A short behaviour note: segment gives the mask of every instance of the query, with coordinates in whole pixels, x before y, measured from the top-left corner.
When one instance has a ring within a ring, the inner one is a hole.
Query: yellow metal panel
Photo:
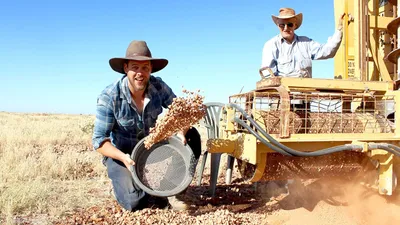
[[[344,62],[345,68],[344,66],[345,72],[344,71],[345,79],[347,79],[351,78],[350,74],[349,73],[349,65],[351,62],[350,60],[349,62],[349,57],[353,56],[352,58],[354,58],[354,53],[349,51],[349,47],[354,45],[349,43],[351,41],[350,37],[354,37],[355,36],[349,33],[353,31],[348,27],[352,25],[346,22],[349,21],[349,16],[350,8],[349,6],[352,1],[345,1],[345,10],[344,10],[346,13],[344,20],[343,33],[344,38],[341,40],[345,42],[345,47],[344,54],[345,52],[344,58]]]
[[[347,66],[347,56],[349,55],[348,50],[349,44],[347,39],[345,38],[348,30],[348,29],[345,22],[344,25],[344,29],[343,31],[344,35],[340,46],[334,58],[334,78],[337,79],[348,79]],[[335,0],[334,3],[335,16],[334,21],[338,21],[339,18],[344,11],[346,15],[345,21],[347,21],[347,16],[348,12],[347,7],[347,1],[343,0]]]
[[[375,63],[375,65],[380,73],[381,77],[382,77],[383,81],[392,81],[392,79],[389,74],[389,73],[382,56],[379,53],[377,44],[379,40],[377,40],[377,33],[375,33],[376,31],[375,32],[371,32],[370,37],[370,43],[369,41],[371,53]]]
[[[250,134],[245,134],[242,133],[238,134],[234,134],[228,139],[209,139],[207,142],[207,148],[208,152],[213,153],[226,153],[232,155],[236,158],[243,160],[254,165],[257,163],[257,144],[256,137]]]
[[[316,135],[310,134],[292,134],[290,138],[286,139],[279,139],[279,135],[271,135],[279,141],[284,143],[289,142],[334,142],[338,141],[338,142],[358,140],[361,141],[399,141],[400,136],[396,135],[393,133],[373,133],[369,134],[363,133],[337,133],[333,134],[314,134]]]
[[[229,107],[227,107],[226,110],[227,111],[226,116],[226,130],[229,131],[234,131],[234,126],[233,119],[235,115],[233,114],[235,114],[235,110],[233,108]]]
[[[233,154],[237,148],[237,140],[235,139],[211,139],[207,140],[207,148],[208,152],[213,153],[224,153]]]
[[[389,81],[385,82],[361,81],[352,80],[328,79],[318,79],[312,78],[312,80],[309,78],[296,78],[282,77],[281,82],[283,86],[287,89],[292,91],[292,89],[301,88],[308,88],[330,90],[346,90],[365,91],[367,87],[371,91],[382,91],[393,90],[393,82]]]
[[[340,0],[335,0],[335,23],[343,11],[346,13],[343,30],[343,37],[341,45],[334,59],[335,73],[335,78],[349,79],[354,80],[381,80],[389,81],[393,79],[392,76],[398,75],[394,71],[394,67],[392,63],[382,60],[391,50],[390,38],[389,34],[377,33],[381,30],[386,30],[388,25],[393,19],[392,17],[393,13],[392,7],[388,4],[380,6],[380,0],[354,0],[350,1]],[[372,62],[369,57],[374,60]],[[368,15],[364,16],[366,12]]]
[[[375,29],[382,29],[386,30],[388,25],[393,19],[392,17],[388,17],[380,16],[369,15],[369,24],[370,28]]]
[[[365,19],[360,14],[361,7],[354,7],[355,6],[360,6],[360,0],[353,0],[353,12],[355,22],[352,22],[353,28],[353,40],[354,46],[353,44],[354,49],[353,56],[354,54],[353,64],[354,62],[353,69],[353,77],[359,80],[366,81],[362,77],[360,73],[360,63],[362,55],[361,56],[360,45],[361,41],[363,37],[363,36],[360,32],[362,27],[362,23],[363,23]],[[352,61],[348,60],[348,64],[347,68],[351,67],[349,65]],[[349,76],[350,78],[350,73]]]
[[[263,153],[257,150],[257,155],[256,168],[255,173],[252,179],[251,178],[251,182],[256,182],[260,180],[263,176],[265,170],[267,159],[267,153]]]
[[[257,162],[257,144],[256,137],[253,135],[249,134],[245,134],[243,137],[243,150],[240,158],[250,163],[255,165]]]
[[[307,152],[315,151],[340,145],[348,144],[352,143],[350,141],[346,142],[341,141],[339,142],[287,142],[281,143],[288,147],[298,151]],[[258,142],[257,149],[257,151],[261,153],[270,152],[275,152],[260,142]]]

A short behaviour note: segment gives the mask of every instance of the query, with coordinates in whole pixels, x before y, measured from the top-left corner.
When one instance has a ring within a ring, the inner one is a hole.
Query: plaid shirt
[[[142,129],[146,137],[149,133],[149,128],[154,126],[157,119],[158,115],[162,113],[162,107],[167,108],[176,96],[168,85],[158,77],[150,76],[149,83],[146,93],[146,99],[142,115],[138,114],[135,104],[133,103],[128,85],[128,80],[126,75],[119,80],[105,88],[98,98],[97,103],[96,118],[94,126],[94,131],[92,139],[92,143],[95,151],[99,148],[104,141],[109,140],[115,147],[125,153],[130,154],[135,146],[139,142],[138,134]],[[141,122],[143,126],[139,126]]]

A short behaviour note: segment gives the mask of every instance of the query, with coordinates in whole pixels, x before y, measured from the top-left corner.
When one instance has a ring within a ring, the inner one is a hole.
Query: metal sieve
[[[185,190],[190,184],[193,178],[197,161],[189,145],[183,145],[182,141],[177,136],[173,136],[165,141],[154,144],[148,151],[144,145],[144,139],[138,142],[133,151],[130,157],[135,161],[135,165],[131,169],[132,175],[135,182],[142,190],[153,196],[166,197],[178,194]]]

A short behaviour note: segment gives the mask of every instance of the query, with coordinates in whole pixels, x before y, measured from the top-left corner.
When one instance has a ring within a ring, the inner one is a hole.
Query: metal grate
[[[255,91],[236,95],[230,97],[230,103],[234,103],[240,106],[256,120],[260,125],[264,126],[267,132],[272,134],[276,134],[280,132],[282,119],[286,117],[288,128],[290,133],[316,134],[329,133],[394,133],[394,124],[393,115],[395,106],[394,95],[374,95],[370,93],[327,93],[321,92],[311,93],[291,92],[286,99],[282,98],[278,92],[271,91],[267,92]],[[281,117],[286,108],[286,112],[285,117]],[[238,127],[241,132],[245,130]],[[240,117],[239,112],[236,116]],[[286,105],[282,103],[285,101]]]
[[[137,160],[136,164],[137,172],[138,176],[142,183],[144,185],[150,189],[156,191],[168,191],[173,190],[180,186],[184,182],[188,168],[186,168],[186,164],[181,154],[179,154],[179,150],[175,146],[168,144],[160,146],[152,151],[142,151]]]

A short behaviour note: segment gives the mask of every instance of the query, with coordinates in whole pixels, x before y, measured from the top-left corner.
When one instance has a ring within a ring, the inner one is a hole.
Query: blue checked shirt
[[[139,114],[132,100],[128,86],[128,80],[126,75],[119,80],[105,88],[99,96],[97,100],[97,106],[92,143],[95,151],[99,148],[104,141],[109,140],[115,147],[125,153],[130,154],[135,146],[139,142],[138,134],[142,129],[146,137],[149,133],[149,128],[154,126],[157,119],[158,115],[162,113],[162,107],[167,108],[176,96],[168,85],[158,77],[150,76],[145,102],[142,115]]]
[[[284,40],[280,34],[269,40],[264,45],[262,56],[262,63],[261,67],[267,66],[271,68],[275,75],[287,77],[312,77],[312,60],[328,59],[334,57],[340,45],[342,38],[342,31],[336,30],[333,36],[329,38],[325,44],[321,44],[307,37],[295,35],[294,40],[291,44]],[[269,72],[265,71],[262,73],[266,76],[269,76]]]

